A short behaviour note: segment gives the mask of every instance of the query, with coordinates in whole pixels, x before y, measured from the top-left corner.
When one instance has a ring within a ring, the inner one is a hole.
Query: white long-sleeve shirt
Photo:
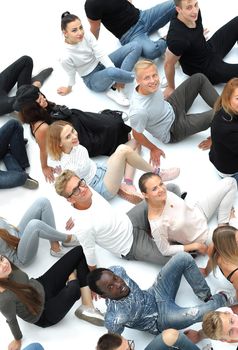
[[[63,153],[59,162],[63,171],[67,169],[75,172],[78,177],[82,179],[82,178],[85,179],[86,183],[90,184],[96,173],[97,169],[97,165],[94,161],[89,158],[89,155],[87,149],[83,146],[79,144],[73,148],[69,154]]]
[[[95,250],[96,244],[116,255],[120,257],[129,253],[133,242],[133,226],[127,214],[117,211],[102,197],[97,193],[91,189],[93,193],[91,208],[84,210],[78,210],[71,206],[67,211],[74,221],[74,226],[73,230],[82,245],[88,265],[93,266],[97,263]]]
[[[203,213],[195,203],[191,205],[173,193],[167,191],[167,197],[164,209],[161,215],[157,218],[150,220],[151,232],[159,251],[165,256],[172,255],[184,250],[183,245],[195,242],[203,243],[207,240],[209,232],[207,221]],[[175,243],[177,242],[181,244],[181,245]]]
[[[105,67],[114,67],[113,63],[109,57],[100,46],[95,38],[91,32],[85,33],[82,41],[75,45],[64,43],[63,53],[60,59],[61,64],[64,69],[68,75],[69,79],[68,86],[73,86],[75,83],[75,78],[76,72],[81,76],[79,77],[85,76],[92,72],[100,61]]]

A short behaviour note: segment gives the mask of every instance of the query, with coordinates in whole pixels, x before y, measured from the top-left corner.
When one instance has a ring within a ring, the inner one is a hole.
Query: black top
[[[120,39],[124,33],[125,33],[138,21],[140,12],[139,9],[135,8],[128,0],[86,0],[85,5],[85,11],[88,18],[92,20],[100,20],[107,29],[118,38]]]
[[[177,15],[174,16],[171,21],[167,37],[167,44],[169,49],[173,54],[177,56],[181,56],[180,63],[184,72],[189,75],[199,72],[205,73],[207,67],[212,56],[212,51],[209,45],[204,36],[203,31],[201,12],[199,11],[198,17],[195,28],[189,28],[182,22],[177,18]]]
[[[210,161],[213,163],[217,170],[225,174],[233,174],[238,172],[238,115],[234,115],[233,117],[225,112],[223,109],[222,109],[215,114],[215,115],[211,125],[211,131],[212,145],[209,154]]]

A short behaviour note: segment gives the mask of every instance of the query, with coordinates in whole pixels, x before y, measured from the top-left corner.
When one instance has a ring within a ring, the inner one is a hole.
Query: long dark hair
[[[39,294],[33,287],[28,284],[17,283],[17,282],[7,279],[9,278],[3,278],[5,279],[0,279],[0,287],[1,287],[14,293],[17,297],[26,307],[32,315],[38,315],[41,309],[42,303],[42,301]],[[12,270],[18,270],[18,269],[12,262],[11,264]]]
[[[18,246],[20,239],[17,237],[12,235],[5,229],[0,228],[0,238],[4,240],[10,247],[16,250]]]

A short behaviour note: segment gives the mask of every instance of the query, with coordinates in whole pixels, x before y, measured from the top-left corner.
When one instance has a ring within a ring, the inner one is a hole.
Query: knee
[[[198,83],[202,84],[207,80],[209,79],[202,73],[196,73],[192,75],[191,78],[192,79],[195,81],[200,82]]]
[[[51,204],[49,199],[45,197],[40,197],[42,198],[37,199],[34,204],[38,207],[42,209],[51,207]]]
[[[25,64],[28,65],[32,65],[33,67],[33,61],[31,57],[27,55],[25,55],[21,57],[21,60],[24,61]]]
[[[123,154],[127,154],[134,151],[133,150],[130,146],[124,144],[120,144],[122,145],[119,145],[115,151],[115,153],[120,154],[118,153]]]
[[[17,130],[23,131],[23,127],[22,126],[17,120],[13,119],[12,119],[10,120],[9,120],[6,124],[8,128],[14,130],[12,131]]]
[[[189,253],[185,252],[180,252],[176,254],[175,254],[172,258],[174,262],[174,264],[179,265],[184,264],[185,267],[191,265],[189,264],[194,263],[194,259],[193,258]]]
[[[130,51],[133,51],[137,53],[139,57],[140,53],[141,55],[142,50],[142,46],[139,42],[135,41],[129,43],[130,47]]]
[[[162,332],[162,338],[164,342],[166,345],[171,347],[172,346],[175,344],[179,336],[179,331],[175,329],[166,329],[166,330]]]
[[[39,225],[41,225],[42,221],[37,219],[32,219],[27,223],[27,227],[26,225],[28,231],[31,232],[32,235],[37,228],[38,230]]]

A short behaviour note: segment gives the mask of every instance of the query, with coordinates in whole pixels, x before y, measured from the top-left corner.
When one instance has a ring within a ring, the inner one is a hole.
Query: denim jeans
[[[170,347],[171,346],[166,345],[164,342],[161,334],[157,336],[149,343],[145,349],[146,350],[170,350],[174,349],[183,350],[199,350],[199,348],[193,343],[182,333],[180,333],[178,338],[174,345]]]
[[[169,0],[155,6],[151,8],[140,12],[140,17],[136,24],[131,27],[120,39],[121,44],[124,45],[130,42],[136,41],[142,45],[142,56],[146,58],[153,59],[157,58],[162,55],[165,51],[167,46],[165,40],[161,39],[153,41],[148,37],[155,31],[164,26],[170,21],[172,17],[175,13],[175,6],[173,0]]]
[[[32,343],[30,344],[21,350],[44,350],[44,349],[41,344],[37,343]]]
[[[22,218],[18,226],[19,232],[20,242],[19,242],[16,254],[19,262],[21,265],[27,264],[33,259],[37,252],[39,244],[39,239],[41,238],[53,241],[61,241],[63,242],[67,239],[68,235],[60,232],[56,230],[54,214],[50,201],[46,198],[43,197],[38,199],[31,205]]]
[[[25,173],[25,168],[29,167],[29,163],[26,151],[23,135],[23,128],[19,122],[12,119],[3,125],[0,129],[0,159],[2,159],[8,171],[0,171],[0,189],[9,188],[20,186],[24,184],[28,176],[26,172]]]
[[[137,43],[130,43],[121,47],[109,55],[112,61],[115,65],[115,67],[111,67],[105,68],[100,62],[92,72],[87,75],[83,77],[84,82],[88,88],[96,92],[102,92],[108,90],[115,82],[122,83],[129,83],[133,81],[135,76],[131,71],[132,71],[135,64],[138,60],[141,54],[141,46]]]
[[[156,280],[153,285],[148,291],[154,295],[158,306],[158,326],[161,331],[168,328],[183,329],[197,322],[201,322],[203,315],[208,312],[223,306],[226,306],[226,298],[221,294],[216,294],[211,297],[211,292],[209,287],[197,266],[196,263],[189,253],[181,252],[172,257],[167,264],[163,267],[158,275]],[[182,276],[184,276],[198,298],[204,302],[198,305],[190,307],[180,307],[175,302],[176,295],[181,281]]]
[[[11,113],[13,110],[13,104],[15,100],[15,96],[13,97],[9,97],[8,94],[17,82],[17,87],[26,84],[31,84],[32,71],[33,67],[33,62],[30,56],[23,56],[17,60],[0,73],[0,116],[7,113]]]

